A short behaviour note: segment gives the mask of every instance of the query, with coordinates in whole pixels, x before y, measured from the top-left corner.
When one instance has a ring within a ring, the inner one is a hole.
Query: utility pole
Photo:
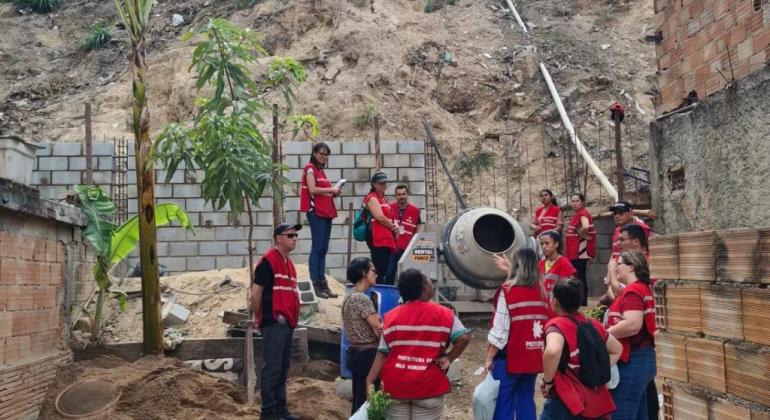
[[[621,124],[624,118],[624,109],[623,105],[616,101],[609,109],[611,113],[611,118],[615,124],[615,150],[617,174],[617,185],[618,201],[623,200],[625,195],[624,180],[624,170],[622,153],[621,130]]]

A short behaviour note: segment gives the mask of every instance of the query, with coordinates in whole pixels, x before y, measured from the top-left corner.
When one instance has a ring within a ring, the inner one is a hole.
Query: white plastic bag
[[[611,389],[615,389],[618,385],[620,380],[618,366],[617,368],[617,364],[615,364],[611,366],[611,378],[609,382],[607,384],[608,389],[613,390]]]
[[[475,388],[473,396],[473,414],[475,420],[490,420],[493,418],[500,385],[500,381],[494,379],[490,372],[488,373],[485,379]]]
[[[349,420],[368,420],[368,407],[369,405],[367,400],[350,418],[349,416]]]

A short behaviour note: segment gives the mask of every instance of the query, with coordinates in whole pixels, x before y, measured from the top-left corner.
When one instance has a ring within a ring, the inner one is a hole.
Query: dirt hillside
[[[541,60],[549,67],[573,123],[606,174],[612,173],[612,130],[606,109],[615,99],[626,104],[624,155],[628,166],[647,167],[647,124],[654,115],[652,100],[656,92],[653,45],[644,42],[644,35],[652,32],[652,0],[548,0],[519,3],[519,11],[531,31],[523,35],[502,1],[387,0],[299,1],[263,0],[251,6],[240,1],[159,1],[154,10],[148,53],[150,72],[150,100],[153,132],[172,121],[188,122],[193,114],[193,78],[188,69],[193,46],[180,40],[181,33],[211,17],[222,16],[261,32],[269,54],[298,58],[308,69],[308,81],[301,87],[296,113],[314,113],[321,122],[321,139],[372,139],[371,129],[356,126],[356,116],[368,105],[382,116],[382,139],[425,139],[419,118],[428,116],[441,145],[455,169],[461,157],[471,158],[485,150],[497,157],[511,149],[517,157],[513,171],[504,175],[514,191],[475,193],[477,186],[490,182],[489,168],[462,185],[472,204],[496,205],[528,213],[539,188],[550,187],[560,196],[576,188],[588,190],[589,200],[596,205],[601,197],[596,182],[589,176],[588,187],[566,183],[564,178],[582,179],[584,168],[579,164],[574,175],[568,172],[563,128],[537,68]],[[86,53],[78,47],[90,24],[97,21],[117,22],[111,2],[72,0],[50,15],[40,15],[0,3],[0,76],[0,132],[46,141],[79,141],[83,135],[83,102],[94,102],[94,133],[99,137],[130,136],[130,78],[126,32],[115,26],[114,39],[106,48]],[[171,26],[171,16],[178,12],[186,21],[180,28]],[[446,182],[439,172],[438,183]]]

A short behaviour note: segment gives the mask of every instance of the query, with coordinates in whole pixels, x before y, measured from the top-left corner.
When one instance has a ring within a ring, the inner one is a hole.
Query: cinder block
[[[424,141],[411,140],[409,141],[398,141],[398,152],[403,154],[406,153],[424,153]]]
[[[198,254],[198,242],[168,242],[168,256],[194,256]]]
[[[413,168],[398,168],[398,179],[402,181],[425,181],[425,171],[423,167],[423,169]]]
[[[136,173],[135,169],[132,168],[127,171],[126,176],[126,182],[129,184],[136,184]],[[156,188],[158,184],[156,182]]]
[[[368,182],[357,182],[353,183],[353,190],[356,197],[356,201],[354,204],[354,209],[361,205],[361,203],[366,194],[370,193],[371,187],[371,183],[367,181]]]
[[[256,247],[255,255],[261,256],[262,255],[268,251],[273,245],[273,244],[272,240],[257,240],[259,241],[255,241]]]
[[[342,280],[344,281],[346,277],[346,269],[344,268],[327,268],[327,273],[332,277],[335,279]],[[357,257],[354,254],[353,258]]]
[[[284,197],[284,199],[283,206],[284,210],[295,210],[299,209],[299,198],[297,197]]]
[[[164,184],[155,184],[155,195],[156,199],[165,199],[173,197],[172,185]]]
[[[226,212],[205,212],[200,215],[201,222],[199,223],[203,226],[227,226],[229,223],[228,216]]]
[[[99,157],[98,160],[98,169],[102,171],[112,171],[113,169],[113,159],[110,155],[110,157]]]
[[[44,143],[39,145],[43,146],[43,148],[35,150],[35,154],[37,157],[46,156],[51,156],[52,148],[52,144],[50,143]]]
[[[273,216],[271,211],[262,211],[257,213],[256,224],[259,226],[272,226],[273,220]]]
[[[325,169],[325,172],[328,179],[333,183],[342,178],[342,171],[341,169],[329,168],[330,169]]]
[[[233,268],[239,268],[246,267],[248,263],[248,256],[217,256],[216,259],[216,269]],[[257,260],[260,256],[256,256]]]
[[[410,166],[414,168],[424,168],[425,166],[425,155],[423,154],[414,154],[410,155]]]
[[[136,196],[133,197],[133,199],[129,199],[128,202],[127,208],[129,215],[133,215],[137,214],[138,202],[137,204]]]
[[[92,173],[93,177],[93,183],[102,187],[112,185],[112,172],[106,171],[95,171]]]
[[[425,195],[426,191],[425,188],[426,186],[424,181],[421,181],[417,182],[409,182],[408,185],[408,193],[411,195]]]
[[[186,265],[187,257],[166,257],[159,259],[159,263],[164,264],[170,272],[175,272],[186,271]]]
[[[157,240],[164,242],[181,242],[186,240],[185,230],[178,227],[162,227],[157,229]]]
[[[68,169],[74,171],[86,171],[86,158],[81,156],[81,157],[57,158],[53,159],[68,159],[69,163],[67,168],[62,169]],[[95,170],[97,169],[98,162],[97,158],[92,158],[92,169]]]
[[[383,160],[383,167],[410,167],[410,156],[407,154],[387,154],[389,155],[384,155]]]
[[[68,169],[68,157],[40,157],[37,161],[37,168],[42,171],[55,170],[60,171]]]
[[[304,165],[307,162],[299,157],[301,156],[294,155],[290,155],[286,156],[286,154],[283,158],[283,163],[287,165],[290,168],[299,168]],[[302,165],[299,164],[302,163]]]
[[[248,231],[248,227],[238,227],[224,226],[220,226],[213,229],[215,233],[215,237],[217,241],[221,241],[236,240],[241,241],[247,238]]]
[[[304,155],[309,157],[311,155],[313,144],[309,142],[303,141],[291,141],[283,143],[283,153],[286,155]]]
[[[341,142],[339,141],[331,141],[329,142],[325,142],[329,148],[332,155],[341,154]]]
[[[356,155],[333,155],[329,157],[329,167],[338,168],[356,168]]]
[[[329,254],[338,253],[347,253],[347,239],[330,239],[329,246]]]
[[[136,161],[134,156],[129,155],[127,159],[127,169],[130,171],[135,171],[136,169]]]
[[[230,255],[248,255],[248,248],[247,241],[236,241],[234,242],[227,242],[227,253]]]
[[[156,247],[156,253],[158,257],[165,257],[170,256],[169,253],[169,243],[167,242],[157,242]]]
[[[185,201],[185,210],[188,212],[215,212],[211,202],[208,203],[207,204],[203,198],[187,198]],[[227,211],[226,209],[222,211]]]
[[[199,255],[223,256],[227,254],[227,242],[202,242],[199,246]]]
[[[201,187],[199,184],[191,185],[186,184],[184,185],[173,185],[173,196],[176,198],[201,197]]]
[[[32,174],[31,185],[35,186],[40,185],[46,185],[50,184],[51,176],[51,171],[34,171]]]
[[[92,154],[95,156],[114,156],[114,143],[94,143],[92,146]]]
[[[285,175],[290,181],[291,182],[301,182],[302,173],[302,169],[289,169],[285,174]]]
[[[345,268],[346,266],[345,262],[346,254],[327,254],[326,259],[326,264],[327,270],[330,268]]]
[[[357,169],[344,169],[342,174],[343,178],[347,179],[348,182],[365,182],[369,183],[371,178],[370,171],[369,169],[355,168]]]
[[[300,254],[292,254],[292,261],[296,264],[307,264],[309,255],[310,254],[304,253]]]
[[[164,324],[169,325],[177,325],[184,324],[187,320],[189,318],[190,312],[188,309],[181,305],[177,304],[173,304],[168,312],[164,318]]]
[[[375,155],[353,155],[355,158],[355,167],[360,168],[375,168]]]
[[[370,142],[366,141],[348,141],[342,143],[342,154],[370,154]]]
[[[418,207],[422,209],[426,209],[426,199],[424,195],[413,195],[410,199],[412,203],[413,204]]]
[[[187,258],[187,270],[192,271],[206,271],[216,269],[216,261],[215,257],[205,257],[197,256],[195,257]]]
[[[57,185],[71,186],[81,184],[81,172],[77,171],[52,171],[51,178],[52,184]]]
[[[185,182],[184,175],[184,171],[177,169],[170,179],[169,183],[174,184],[184,184]],[[156,170],[156,184],[163,184],[167,182],[165,180],[166,176],[166,171],[162,170]]]
[[[82,155],[80,143],[53,143],[52,156],[78,156]]]
[[[397,141],[381,141],[380,144],[380,153],[383,154],[394,154],[398,152],[397,147]]]

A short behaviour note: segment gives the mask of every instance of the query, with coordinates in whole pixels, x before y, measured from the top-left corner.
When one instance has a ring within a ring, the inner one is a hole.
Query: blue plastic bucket
[[[373,294],[379,315],[384,318],[385,313],[396,307],[399,303],[400,297],[397,286],[389,285],[376,285],[366,291],[365,294],[371,297]],[[341,377],[346,378],[352,378],[352,374],[347,367],[347,350],[350,344],[343,326],[341,337],[340,361],[341,373]],[[353,286],[349,283],[346,287],[346,296],[351,293]]]

